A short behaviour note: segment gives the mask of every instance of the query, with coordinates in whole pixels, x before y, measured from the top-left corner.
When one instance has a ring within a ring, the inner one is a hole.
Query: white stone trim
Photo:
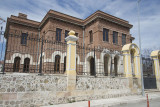
[[[30,60],[30,65],[36,65],[37,62],[33,62],[33,57],[29,54],[25,54],[15,53],[11,56],[10,60],[6,60],[6,63],[14,63],[14,60],[16,57],[20,57],[20,64],[24,64],[24,60],[25,58],[29,58]]]
[[[71,60],[70,61],[71,55],[71,53],[70,55],[71,51],[71,45],[70,43],[68,49],[69,47],[69,64],[68,62],[69,66],[68,70],[70,70],[71,66],[71,62],[70,64]]]
[[[72,36],[70,35],[65,38],[65,39],[68,43],[68,41],[72,41],[76,42],[79,38],[73,35]]]

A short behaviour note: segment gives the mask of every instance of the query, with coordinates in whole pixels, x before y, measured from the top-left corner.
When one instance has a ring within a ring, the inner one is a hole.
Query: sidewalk
[[[91,107],[112,107],[113,105],[117,105],[121,104],[130,103],[144,101],[146,100],[146,96],[144,97],[143,97],[140,95],[135,95],[133,96],[128,96],[116,98],[104,99],[95,100],[91,100],[90,103]],[[83,101],[81,102],[77,102],[73,103],[63,104],[48,106],[42,106],[45,107],[88,107],[88,101]],[[148,94],[149,100],[153,99],[157,99],[159,98],[160,100],[160,92],[156,92],[158,91],[154,92],[147,92]]]

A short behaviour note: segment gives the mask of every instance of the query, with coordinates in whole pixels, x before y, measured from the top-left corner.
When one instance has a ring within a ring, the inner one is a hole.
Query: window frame
[[[69,31],[67,30],[65,30],[65,36],[64,41],[66,42],[65,38],[68,36],[70,35],[68,35]],[[68,32],[68,33],[67,34],[67,32]]]
[[[89,39],[90,43],[93,43],[93,31],[91,29],[89,32]]]
[[[126,43],[126,34],[122,33],[122,45],[123,47]],[[125,43],[124,41],[125,39]],[[124,39],[124,37],[125,37],[125,38]]]
[[[113,32],[113,44],[119,45],[118,44],[118,32],[114,31]],[[117,35],[116,36],[116,34],[117,34]]]
[[[28,33],[21,33],[21,45],[27,45],[27,41]]]
[[[61,42],[62,30],[63,29],[57,28],[56,29],[56,40],[57,42]]]
[[[109,42],[109,29],[103,28],[103,41],[108,42]],[[106,34],[106,32],[107,32],[107,33]]]

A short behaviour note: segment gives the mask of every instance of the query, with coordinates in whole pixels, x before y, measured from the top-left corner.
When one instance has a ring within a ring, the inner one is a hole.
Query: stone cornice
[[[65,38],[66,41],[72,41],[76,42],[78,39],[79,38],[73,35],[72,37],[72,35]]]

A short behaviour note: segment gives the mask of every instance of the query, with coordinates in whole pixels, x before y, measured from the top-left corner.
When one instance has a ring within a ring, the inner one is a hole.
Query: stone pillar
[[[67,91],[71,91],[75,90],[76,82],[76,42],[78,39],[79,38],[75,36],[75,32],[71,30],[69,33],[69,37],[68,35],[65,39],[67,42],[67,53],[66,62],[66,66],[67,82]]]
[[[123,61],[124,65],[123,63],[124,67],[124,71],[126,75],[126,77],[132,77],[131,63],[131,62],[130,58],[131,60],[130,56],[129,51],[123,51]]]
[[[152,51],[151,56],[152,60],[153,58],[154,64],[155,75],[156,77],[157,87],[160,91],[160,61],[159,63],[160,59],[160,50],[156,50],[158,51]]]

